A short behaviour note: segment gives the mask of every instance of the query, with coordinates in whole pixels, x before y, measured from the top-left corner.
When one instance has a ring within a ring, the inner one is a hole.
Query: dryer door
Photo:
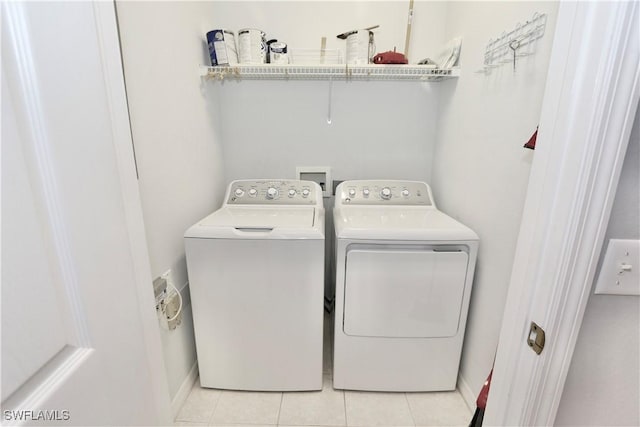
[[[343,329],[346,335],[374,337],[451,337],[457,334],[464,290],[468,260],[468,254],[462,251],[412,250],[382,249],[355,249],[347,252],[346,267]]]

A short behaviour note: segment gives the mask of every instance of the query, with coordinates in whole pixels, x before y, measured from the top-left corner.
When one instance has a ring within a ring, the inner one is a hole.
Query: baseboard
[[[174,420],[188,396],[198,376],[198,365],[196,360],[172,401],[171,406],[172,416]]]
[[[476,410],[476,401],[477,397],[463,377],[459,375],[457,384],[458,386],[458,390],[472,413]]]

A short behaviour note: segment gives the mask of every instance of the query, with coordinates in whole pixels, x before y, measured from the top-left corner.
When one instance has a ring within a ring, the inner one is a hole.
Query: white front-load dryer
[[[478,246],[478,236],[470,229],[436,209],[429,186],[421,181],[345,181],[337,187],[334,214],[336,241],[336,293],[334,347],[334,387],[340,389],[383,391],[432,391],[455,390]]]
[[[202,387],[242,390],[283,391],[290,390],[318,390],[322,388],[322,363],[324,288],[324,212],[321,188],[317,183],[306,181],[278,180],[245,180],[233,182],[229,185],[223,206],[187,230],[185,234],[185,243],[200,379]]]

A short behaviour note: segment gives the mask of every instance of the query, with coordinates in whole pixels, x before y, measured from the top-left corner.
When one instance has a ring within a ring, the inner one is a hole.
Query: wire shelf
[[[204,66],[200,67],[201,76],[214,80],[235,79],[260,80],[340,80],[379,81],[383,80],[394,81],[438,81],[460,77],[460,68],[440,69],[425,65],[315,65],[239,64],[227,66]]]

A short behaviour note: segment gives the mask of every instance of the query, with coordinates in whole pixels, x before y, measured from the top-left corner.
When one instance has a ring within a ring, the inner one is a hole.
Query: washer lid
[[[314,223],[314,208],[309,207],[293,208],[249,207],[234,207],[230,206],[221,209],[215,212],[201,221],[200,226],[236,227],[234,228],[252,227],[263,228],[267,227],[272,228],[280,227],[297,228],[313,227]]]
[[[225,206],[205,218],[187,230],[184,237],[201,238],[313,238],[323,237],[324,230],[322,212],[316,212],[316,208],[308,207],[232,206]]]
[[[461,223],[434,208],[405,208],[396,206],[390,207],[374,207],[370,206],[362,207],[351,206],[338,209],[334,209],[334,219],[337,238],[400,240],[446,240],[465,241],[478,240],[477,234]]]

